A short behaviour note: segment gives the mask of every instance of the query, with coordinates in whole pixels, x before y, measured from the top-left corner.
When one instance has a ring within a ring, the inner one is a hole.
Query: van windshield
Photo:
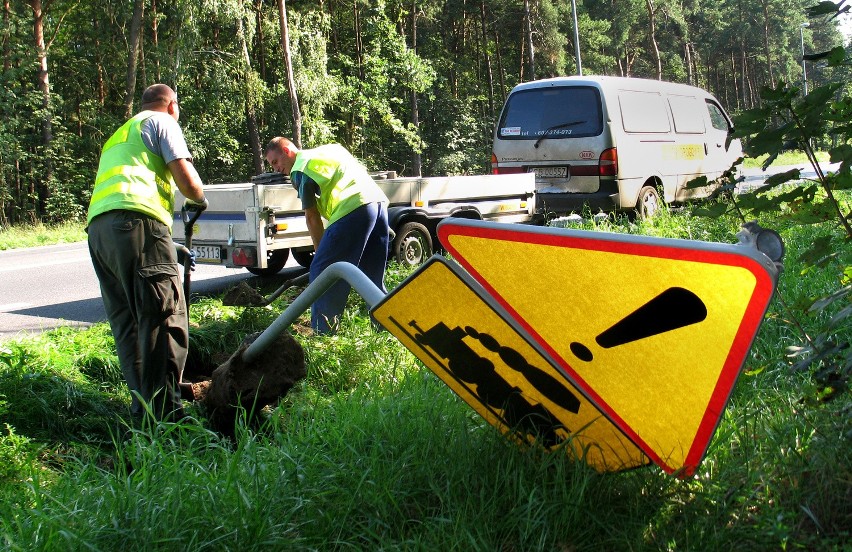
[[[570,86],[527,89],[516,92],[509,97],[497,129],[497,137],[501,139],[538,140],[545,136],[549,140],[568,138],[596,136],[602,133],[603,125],[600,96],[597,88],[582,86]]]

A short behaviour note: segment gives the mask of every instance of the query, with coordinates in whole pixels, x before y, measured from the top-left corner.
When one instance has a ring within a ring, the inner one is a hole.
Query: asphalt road
[[[16,250],[0,251],[0,341],[30,333],[37,333],[63,326],[87,326],[106,319],[98,285],[85,242]],[[192,275],[192,293],[201,295],[221,293],[245,279],[256,288],[261,284],[260,280],[243,269],[232,269],[211,265],[199,265]],[[745,180],[740,186],[742,190],[760,185],[768,175],[793,168],[788,167],[770,167],[766,173],[758,169],[743,169]],[[276,277],[263,279],[264,289],[273,289],[285,280],[303,272],[291,257],[285,267]],[[812,167],[802,164],[803,178],[815,177]],[[825,165],[825,170],[836,170],[836,165]]]
[[[87,326],[106,319],[98,284],[85,242],[78,243],[0,251],[0,341],[65,326]],[[191,277],[191,291],[194,296],[221,293],[245,279],[255,287],[262,281],[244,269],[231,269],[220,266],[199,264]],[[287,265],[276,277],[263,279],[264,289],[304,271],[290,258]]]

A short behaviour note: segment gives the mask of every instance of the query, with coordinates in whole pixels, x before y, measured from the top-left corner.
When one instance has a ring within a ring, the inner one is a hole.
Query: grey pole
[[[386,296],[360,269],[350,263],[344,262],[337,262],[324,269],[320,274],[279,316],[246,350],[241,357],[246,362],[252,362],[264,350],[306,310],[310,308],[311,304],[329,288],[340,279],[346,280],[365,301],[369,307],[373,307]]]
[[[805,27],[809,27],[809,22],[805,22],[800,25],[800,31],[801,45],[802,59],[803,85],[804,95],[808,95],[808,88],[806,70],[805,52],[804,43],[803,30]]]
[[[574,37],[574,44],[576,55],[577,74],[580,76],[583,76],[579,41],[578,20],[577,15],[576,0],[571,0],[572,8],[573,19]]]

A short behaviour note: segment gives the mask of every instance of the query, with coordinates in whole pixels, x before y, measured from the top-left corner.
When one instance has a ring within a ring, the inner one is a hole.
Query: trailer
[[[286,176],[276,173],[265,173],[252,178],[250,182],[203,185],[210,206],[193,226],[192,248],[199,263],[245,268],[255,275],[265,276],[275,274],[284,267],[291,255],[302,266],[309,266],[313,256],[313,245],[306,225],[300,199]],[[539,223],[535,205],[535,178],[533,173],[504,175],[455,176],[420,178],[409,177],[395,178],[393,173],[380,173],[372,175],[390,201],[388,210],[389,224],[394,235],[388,258],[409,266],[419,265],[441,248],[436,233],[437,224],[444,219],[453,217],[511,223]],[[176,190],[175,205],[178,209],[183,203],[184,197]],[[175,228],[182,224],[180,213],[175,212]],[[184,237],[175,234],[174,241],[182,243]]]

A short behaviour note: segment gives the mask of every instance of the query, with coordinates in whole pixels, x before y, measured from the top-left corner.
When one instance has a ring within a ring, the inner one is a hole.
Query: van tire
[[[659,213],[663,207],[663,203],[656,188],[652,186],[645,186],[640,189],[635,208],[636,216],[639,220],[643,220],[651,218]]]
[[[431,257],[433,252],[431,235],[427,228],[423,225],[417,222],[408,222],[401,227],[396,233],[393,243],[393,248],[394,256],[397,262],[405,266],[418,266]]]

